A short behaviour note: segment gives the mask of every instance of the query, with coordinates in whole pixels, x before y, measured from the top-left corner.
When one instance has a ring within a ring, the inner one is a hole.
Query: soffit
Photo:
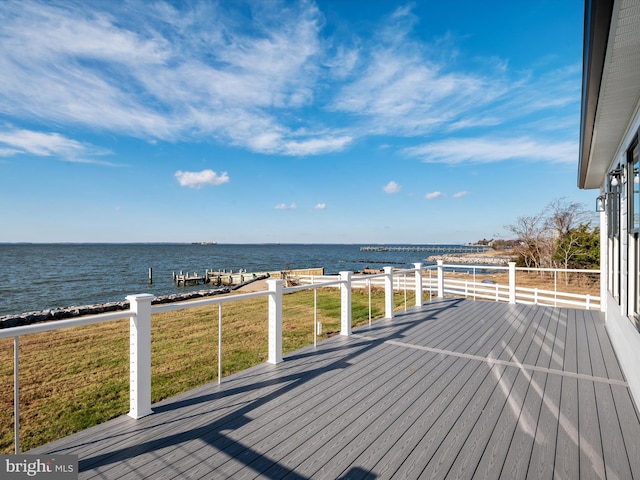
[[[613,12],[609,38],[597,106],[587,174],[583,188],[599,188],[604,182],[604,178],[629,126],[640,97],[640,0],[623,0],[616,2]]]

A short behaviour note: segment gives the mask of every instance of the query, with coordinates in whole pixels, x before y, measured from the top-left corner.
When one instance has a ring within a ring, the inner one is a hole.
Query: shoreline
[[[83,316],[125,310],[129,308],[128,300],[110,302],[84,305],[72,305],[67,307],[51,308],[20,313],[0,316],[0,329],[29,325],[73,318]],[[262,272],[238,284],[229,284],[221,285],[209,284],[212,288],[156,296],[151,305],[163,304],[207,297],[235,292],[244,293],[267,290],[266,278],[279,279],[286,275],[297,274],[324,275],[324,267],[318,268],[296,269],[277,272]]]
[[[493,250],[482,253],[462,253],[454,254],[432,255],[425,259],[427,261],[436,263],[439,259],[446,263],[465,264],[488,265],[506,266],[509,262],[514,261],[515,257],[513,254],[512,250],[504,250],[500,251],[496,250]]]
[[[71,305],[67,307],[50,308],[0,316],[0,329],[72,318],[82,316],[128,309],[127,300],[102,303],[79,305]],[[234,285],[227,285],[223,288],[218,287],[156,296],[153,304],[169,303],[234,292],[243,293],[262,291],[267,289],[266,278],[276,279],[288,275],[304,274],[311,275],[324,275],[324,267],[315,268],[295,269],[282,271],[262,272],[245,282]],[[436,255],[430,256],[425,260],[434,263],[441,259],[446,263],[506,266],[514,257],[508,255],[511,251],[500,251],[492,250],[481,253],[463,253]],[[378,273],[366,267],[361,273]],[[249,272],[247,276],[253,275]]]

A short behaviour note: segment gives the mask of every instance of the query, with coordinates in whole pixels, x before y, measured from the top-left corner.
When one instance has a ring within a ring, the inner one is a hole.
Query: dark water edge
[[[164,295],[191,290],[202,290],[202,286],[176,288],[171,275],[180,271],[204,273],[204,269],[257,272],[324,267],[326,275],[344,271],[362,271],[365,267],[380,268],[387,266],[407,268],[416,262],[428,263],[425,259],[441,245],[421,245],[425,248],[434,247],[433,251],[398,252],[392,251],[360,251],[361,245],[321,244],[223,244],[203,245],[181,244],[0,244],[0,316],[18,314],[29,311],[120,301],[127,295],[141,293]],[[153,272],[153,283],[149,284],[149,267]]]

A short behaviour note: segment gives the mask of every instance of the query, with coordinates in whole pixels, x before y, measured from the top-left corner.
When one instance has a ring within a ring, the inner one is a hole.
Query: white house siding
[[[603,275],[602,282],[604,286],[606,300],[603,304],[606,310],[606,323],[608,332],[621,364],[638,408],[640,409],[640,334],[628,316],[633,313],[636,292],[635,281],[637,274],[635,270],[635,263],[634,241],[628,230],[628,197],[626,188],[622,188],[620,220],[621,255],[620,302],[607,290],[607,275]],[[610,170],[615,168],[619,165],[627,166],[627,150],[640,128],[640,102],[638,102],[634,111],[633,119],[629,122],[615,155],[610,164]],[[603,273],[612,265],[607,256],[608,255],[607,220],[604,213],[601,217],[602,240],[601,245],[601,264]],[[626,182],[633,181],[632,172],[626,171]],[[601,190],[606,191],[606,177]]]

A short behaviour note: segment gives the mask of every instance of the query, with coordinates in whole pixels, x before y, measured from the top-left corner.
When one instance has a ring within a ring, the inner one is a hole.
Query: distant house
[[[585,25],[578,186],[584,189],[599,189],[596,208],[601,212],[601,284],[602,308],[606,313],[607,329],[637,404],[640,408],[640,194],[639,171],[640,87],[640,0],[587,0],[585,7]]]

